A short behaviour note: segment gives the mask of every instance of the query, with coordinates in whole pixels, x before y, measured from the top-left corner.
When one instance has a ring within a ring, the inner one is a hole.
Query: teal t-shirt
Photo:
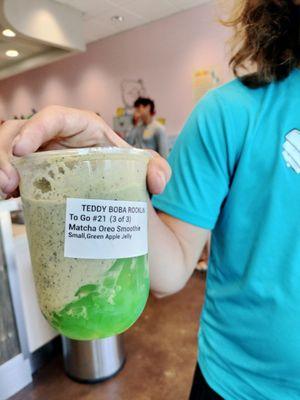
[[[300,400],[300,128],[300,71],[295,69],[287,79],[255,90],[246,88],[237,79],[210,92],[198,103],[185,125],[169,158],[173,171],[173,175],[164,193],[154,197],[153,203],[156,208],[181,220],[200,227],[212,230],[212,248],[208,270],[205,305],[202,312],[199,336],[199,364],[208,384],[219,394],[227,400]]]

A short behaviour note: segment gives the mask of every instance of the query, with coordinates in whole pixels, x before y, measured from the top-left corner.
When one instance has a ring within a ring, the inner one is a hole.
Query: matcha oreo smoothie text
[[[115,258],[115,252],[117,249],[120,257],[129,257],[147,254],[147,203],[143,202],[100,200],[69,198],[66,205],[65,244],[65,256],[77,258]]]

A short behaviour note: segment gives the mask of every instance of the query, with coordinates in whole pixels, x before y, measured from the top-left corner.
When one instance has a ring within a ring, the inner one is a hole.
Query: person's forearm
[[[204,246],[207,238],[207,232],[203,230],[198,238],[201,240],[196,242],[199,245],[192,254],[188,254],[188,250],[183,241],[178,238],[172,229],[172,224],[168,225],[165,218],[158,215],[149,200],[149,256],[150,274],[151,288],[156,296],[165,296],[176,292],[182,289],[191,275]]]

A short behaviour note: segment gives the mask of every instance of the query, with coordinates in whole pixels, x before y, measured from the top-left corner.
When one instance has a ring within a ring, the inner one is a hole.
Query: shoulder
[[[211,108],[228,109],[229,107],[233,110],[237,112],[240,110],[258,108],[261,100],[264,96],[265,88],[251,89],[242,84],[238,79],[235,79],[223,85],[222,85],[215,89],[210,90],[197,104],[196,108],[202,109],[205,107]]]
[[[159,121],[155,120],[153,120],[150,125],[151,126],[158,128],[162,128],[164,127]]]
[[[149,126],[150,126],[152,130],[158,133],[164,132],[165,128],[159,121],[155,120],[153,120]]]
[[[188,120],[186,127],[186,131],[193,130],[200,136],[202,141],[213,143],[222,143],[234,159],[239,155],[246,139],[249,122],[260,110],[260,99],[264,97],[261,89],[255,90],[250,89],[243,85],[239,80],[235,79],[215,89],[211,90],[198,102]]]
[[[259,108],[261,104],[265,99],[266,96],[274,97],[280,92],[285,89],[291,91],[291,88],[297,88],[297,92],[300,82],[300,70],[295,68],[288,77],[281,81],[271,83],[261,87],[253,89],[246,86],[238,79],[234,79],[212,90],[210,90],[204,98],[200,100],[199,105],[204,104],[217,104],[217,103],[231,106],[236,110],[243,108],[254,109]]]
[[[215,89],[209,91],[197,104],[194,109],[193,113],[196,120],[200,121],[204,119],[209,120],[219,121],[222,125],[227,126],[230,130],[234,127],[239,130],[245,128],[251,118],[259,112],[264,96],[265,88],[253,89],[248,88],[237,79],[235,79]]]

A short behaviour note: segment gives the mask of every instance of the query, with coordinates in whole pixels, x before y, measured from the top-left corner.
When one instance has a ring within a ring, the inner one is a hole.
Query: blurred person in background
[[[143,149],[151,149],[159,153],[162,157],[166,158],[168,154],[168,142],[164,126],[153,118],[156,113],[154,101],[149,98],[140,97],[134,102],[133,127],[126,138],[127,143],[135,147]]]

